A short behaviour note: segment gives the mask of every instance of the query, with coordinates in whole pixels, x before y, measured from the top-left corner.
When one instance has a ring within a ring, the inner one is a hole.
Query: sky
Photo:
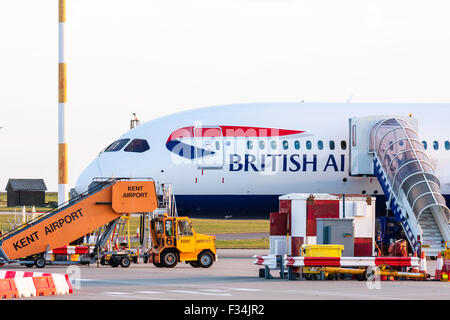
[[[66,42],[69,175],[69,184],[72,188],[80,172],[106,146],[129,129],[129,121],[134,111],[144,121],[180,111],[204,106],[251,102],[290,102],[294,101],[353,102],[450,102],[450,2],[446,0],[379,0],[375,1],[355,0],[129,0],[67,0]],[[9,178],[43,178],[49,191],[57,191],[58,101],[58,0],[0,0],[0,128],[0,189],[4,189]]]

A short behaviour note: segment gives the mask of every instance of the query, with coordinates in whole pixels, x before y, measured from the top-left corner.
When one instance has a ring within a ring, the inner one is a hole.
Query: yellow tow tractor
[[[184,262],[188,263],[195,268],[199,267],[208,268],[212,266],[217,257],[215,242],[215,236],[207,235],[196,233],[188,217],[170,217],[166,214],[161,215],[155,215],[150,222],[150,230],[152,242],[152,246],[149,252],[149,260],[157,267],[163,267],[172,268],[176,266],[178,262]]]

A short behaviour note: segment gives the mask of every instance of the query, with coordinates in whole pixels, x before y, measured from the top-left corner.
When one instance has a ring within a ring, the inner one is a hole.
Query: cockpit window
[[[121,150],[130,140],[131,139],[120,139],[114,142],[105,149],[104,152],[113,152]]]
[[[141,153],[146,151],[150,149],[150,148],[146,140],[142,139],[135,139],[131,141],[124,150],[126,152],[136,152]]]

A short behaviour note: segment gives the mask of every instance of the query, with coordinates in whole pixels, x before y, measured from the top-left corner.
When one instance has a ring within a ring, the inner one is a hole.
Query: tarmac
[[[269,250],[235,249],[218,249],[219,260],[209,269],[193,268],[188,264],[180,263],[173,269],[157,268],[150,264],[133,264],[128,268],[92,265],[88,266],[46,266],[45,269],[28,268],[15,265],[5,265],[2,269],[69,274],[74,287],[74,293],[69,295],[27,298],[23,300],[200,300],[230,300],[234,301],[255,300],[260,301],[281,300],[450,300],[450,283],[435,281],[417,281],[413,280],[397,281],[382,281],[377,283],[352,280],[313,280],[307,281],[280,279],[278,271],[272,271],[273,279],[258,278],[260,266],[255,265],[253,255],[266,255]],[[435,261],[427,260],[428,273],[434,275]]]

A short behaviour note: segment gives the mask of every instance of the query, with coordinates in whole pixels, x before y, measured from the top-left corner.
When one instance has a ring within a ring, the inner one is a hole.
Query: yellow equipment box
[[[342,245],[303,245],[302,248],[302,256],[307,257],[341,257],[342,251],[344,250],[344,246]]]

